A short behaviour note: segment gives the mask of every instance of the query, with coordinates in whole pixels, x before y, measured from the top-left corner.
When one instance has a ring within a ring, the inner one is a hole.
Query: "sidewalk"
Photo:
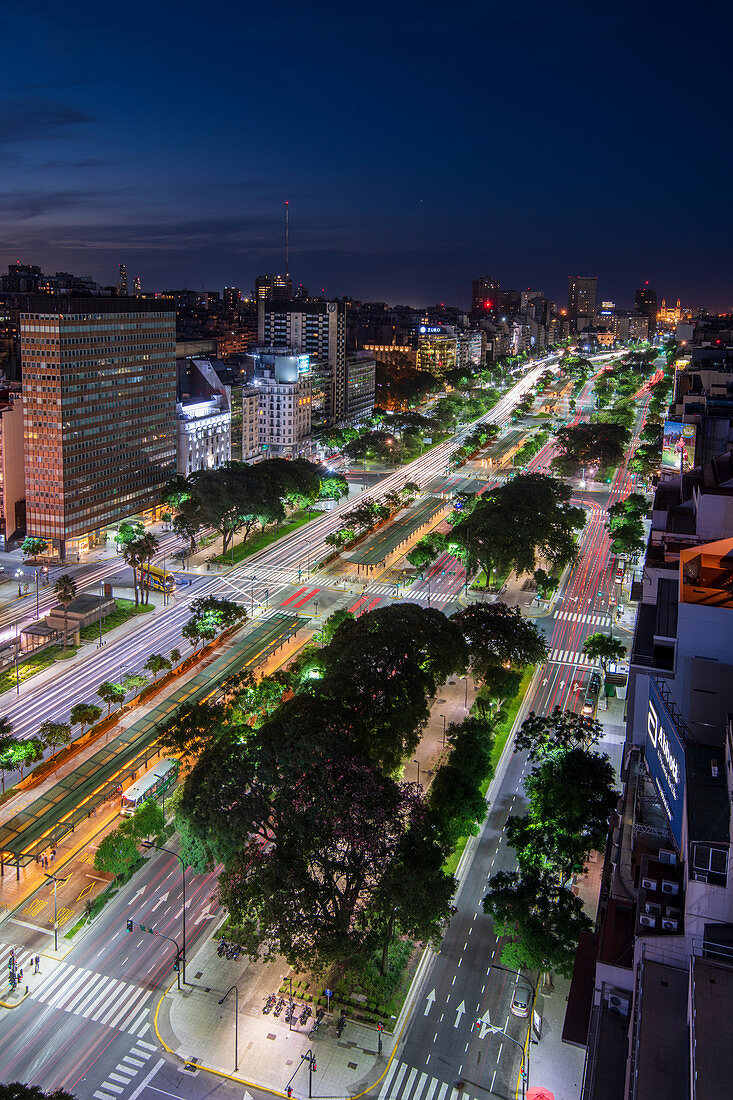
[[[301,1028],[297,1021],[304,1002],[294,996],[295,1009],[292,1031],[285,1019],[285,1010],[277,1017],[262,1012],[268,994],[276,993],[289,969],[282,960],[266,963],[243,960],[230,961],[217,955],[218,939],[208,939],[187,964],[188,985],[178,992],[175,983],[159,1002],[155,1018],[156,1033],[163,1046],[186,1062],[191,1062],[252,1087],[263,1088],[283,1095],[291,1078],[294,1097],[308,1096],[308,1065],[300,1057],[312,1050],[318,1067],[313,1074],[313,1088],[318,1096],[355,1096],[373,1085],[385,1070],[395,1041],[385,1034],[383,1055],[378,1055],[378,1034],[374,1029],[348,1021],[339,1040],[336,1035],[334,1015],[326,1015],[314,1040],[308,1038],[313,1016]],[[239,987],[238,1042],[237,1072],[235,1072],[235,1000],[233,992],[221,1006],[218,1002],[234,984]]]

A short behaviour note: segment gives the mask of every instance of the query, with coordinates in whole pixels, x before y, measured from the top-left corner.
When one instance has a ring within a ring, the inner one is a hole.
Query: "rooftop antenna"
[[[289,201],[285,199],[285,274],[287,279],[289,275]]]

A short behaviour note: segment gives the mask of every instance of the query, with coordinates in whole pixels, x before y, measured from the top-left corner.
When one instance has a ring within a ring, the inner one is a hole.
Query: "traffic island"
[[[241,956],[233,961],[217,954],[217,940],[208,939],[186,964],[188,982],[179,993],[174,982],[157,1004],[154,1021],[157,1036],[164,1048],[186,1065],[204,1069],[283,1096],[290,1081],[294,1097],[308,1096],[311,1052],[315,1062],[312,1074],[313,1097],[356,1097],[373,1086],[384,1073],[393,1051],[393,1040],[385,1041],[383,1053],[379,1054],[380,1034],[376,1028],[347,1022],[340,1037],[336,1034],[337,1017],[327,1013],[313,1038],[309,1037],[315,1013],[301,1026],[298,1021],[305,1004],[293,991],[295,1010],[292,1021],[286,1021],[288,998],[284,996],[279,1015],[275,1016],[276,1003],[267,1014],[262,1012],[270,994],[277,997],[287,966],[281,959],[273,962],[251,961]],[[237,988],[237,998],[226,994]]]

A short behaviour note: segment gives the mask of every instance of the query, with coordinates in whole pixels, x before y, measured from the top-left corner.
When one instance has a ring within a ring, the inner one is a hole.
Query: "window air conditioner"
[[[679,892],[679,883],[666,880],[663,880],[661,886],[662,893],[670,895],[677,895]]]
[[[661,849],[658,854],[658,861],[661,863],[671,865],[675,865],[677,861],[677,857],[675,852],[671,850]]]
[[[677,931],[678,927],[678,921],[674,919],[668,918],[663,918],[661,922],[661,926],[663,930],[668,931]]]
[[[652,928],[656,926],[656,917],[646,913],[640,914],[640,923],[645,926]]]
[[[656,891],[658,885],[657,880],[649,878],[642,878],[641,883],[642,887],[648,890]]]
[[[623,996],[616,994],[610,994],[608,998],[608,1006],[611,1013],[625,1017],[628,1017],[630,1009],[630,998],[627,996]]]

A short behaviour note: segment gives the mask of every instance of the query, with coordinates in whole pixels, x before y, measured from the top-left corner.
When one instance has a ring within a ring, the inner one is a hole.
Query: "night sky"
[[[568,273],[599,274],[599,296],[629,305],[636,285],[648,278],[661,296],[718,310],[732,307],[730,8],[725,4],[535,3],[311,3],[41,3],[0,11],[0,265],[19,260],[115,282],[120,261],[150,290],[185,286],[212,289],[235,283],[247,292],[259,272],[283,269],[283,203],[291,202],[291,275],[314,292],[416,304],[439,302],[468,306],[472,276],[490,274],[507,287],[535,287],[564,302]]]

